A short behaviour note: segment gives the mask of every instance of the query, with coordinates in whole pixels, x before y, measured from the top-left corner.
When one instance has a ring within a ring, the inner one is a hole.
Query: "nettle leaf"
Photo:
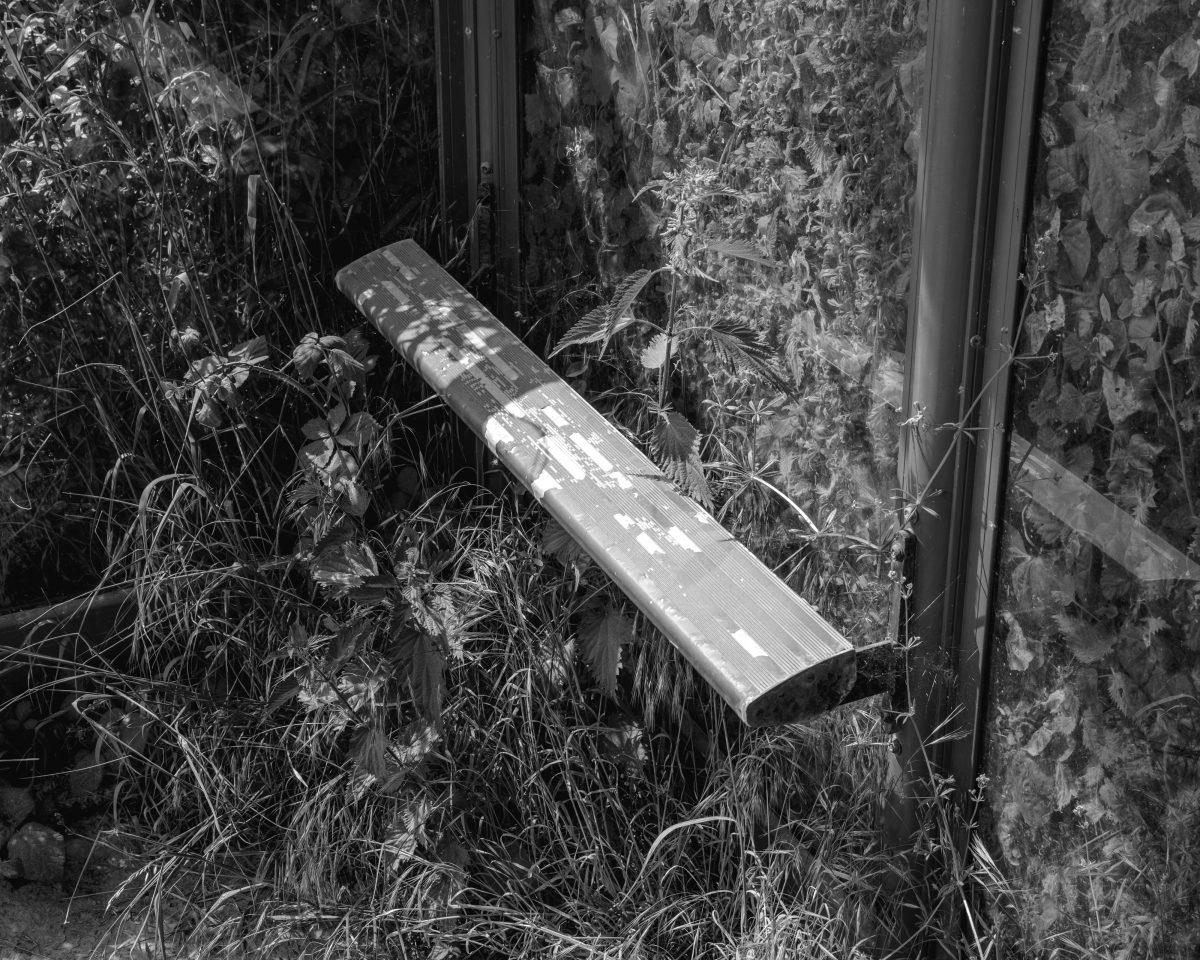
[[[1065,614],[1056,614],[1055,620],[1074,656],[1082,663],[1091,664],[1101,660],[1113,651],[1116,641],[1115,636],[1084,620]]]
[[[586,619],[580,628],[581,653],[591,673],[604,693],[611,696],[616,692],[622,645],[634,638],[634,622],[617,607],[610,607],[602,613]]]
[[[711,346],[720,358],[740,369],[750,368],[761,374],[776,385],[782,385],[782,378],[776,366],[776,355],[762,339],[759,331],[747,322],[728,317],[719,317],[684,328],[680,333],[681,338],[702,340]]]
[[[706,242],[700,251],[710,251],[723,256],[755,263],[770,267],[782,267],[781,263],[760,253],[752,242],[741,240],[726,240],[719,239]]]
[[[690,457],[698,455],[700,439],[699,431],[684,417],[676,411],[667,410],[660,414],[655,434],[655,450],[663,459],[674,460],[685,460]]]
[[[608,304],[592,309],[563,336],[549,356],[554,356],[569,346],[575,346],[600,342],[602,354],[612,336],[634,322],[631,310],[635,300],[653,276],[653,272],[645,269],[640,269],[621,280]]]
[[[712,497],[699,455],[700,434],[688,420],[675,411],[661,411],[656,424],[653,441],[653,451],[664,473],[686,494],[707,508],[712,505]]]
[[[650,342],[641,353],[640,360],[643,367],[650,370],[660,369],[666,361],[669,352],[674,344],[674,339],[665,333],[658,333]]]
[[[553,556],[561,562],[565,564],[585,563],[590,562],[590,557],[572,536],[555,519],[549,518],[543,530],[541,541],[541,554],[549,556]]]

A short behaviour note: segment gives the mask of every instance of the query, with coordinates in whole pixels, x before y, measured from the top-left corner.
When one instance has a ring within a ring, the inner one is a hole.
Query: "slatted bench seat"
[[[515,476],[709,682],[749,726],[788,722],[826,710],[847,698],[856,682],[856,651],[846,639],[697,504],[681,495],[660,469],[411,240],[385,246],[345,267],[337,276],[338,286]]]

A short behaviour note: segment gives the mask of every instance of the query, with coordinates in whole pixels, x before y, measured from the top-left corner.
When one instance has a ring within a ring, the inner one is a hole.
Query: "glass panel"
[[[1060,0],[1053,7],[1026,278],[1026,299],[1015,360],[1012,450],[999,586],[990,752],[995,844],[1018,891],[1017,939],[1101,956],[1183,958],[1200,952],[1200,773],[1200,634],[1194,623],[1200,599],[1197,499],[1200,356],[1196,299],[1200,278],[1200,4],[1175,0]]]
[[[539,0],[533,33],[538,45],[537,91],[526,99],[527,151],[524,194],[535,215],[526,218],[527,282],[546,305],[530,304],[531,316],[556,315],[564,330],[602,299],[579,291],[583,278],[605,297],[640,267],[662,271],[638,295],[634,323],[614,336],[603,363],[581,361],[594,347],[568,352],[565,367],[590,399],[655,447],[653,403],[666,402],[700,430],[699,460],[718,515],[856,643],[883,640],[893,596],[887,566],[895,525],[889,499],[896,485],[897,426],[909,281],[911,200],[915,186],[916,106],[923,78],[924,4],[905,0],[818,4],[779,0],[558,4]],[[655,336],[656,326],[673,335],[670,351]]]

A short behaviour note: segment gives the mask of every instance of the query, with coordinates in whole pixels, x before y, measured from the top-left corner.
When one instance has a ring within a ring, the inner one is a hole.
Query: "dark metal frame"
[[[909,329],[905,415],[919,420],[901,441],[901,484],[909,506],[915,506],[906,562],[912,587],[904,605],[903,632],[910,644],[886,824],[891,840],[903,847],[921,827],[921,802],[939,793],[939,781],[950,778],[958,804],[968,809],[982,762],[991,653],[992,599],[1009,443],[1009,366],[1021,308],[1020,275],[1042,67],[1042,39],[1048,0],[980,0],[971,4],[934,0],[931,10],[923,145],[915,221],[913,298]],[[963,854],[967,838],[961,828],[955,841]],[[912,863],[917,872],[933,869],[929,865]]]
[[[519,307],[521,286],[520,157],[520,20],[517,0],[444,0],[435,5],[435,26],[438,63],[438,108],[441,137],[440,166],[443,260],[449,262],[465,238],[472,287],[502,319],[508,321]]]

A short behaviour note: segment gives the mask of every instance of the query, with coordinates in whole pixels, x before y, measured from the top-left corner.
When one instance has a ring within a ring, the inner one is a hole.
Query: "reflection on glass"
[[[1200,402],[1200,215],[1200,5],[1176,0],[1060,0],[1053,8],[1036,186],[1025,278],[1027,296],[1014,368],[1013,437],[999,587],[990,758],[995,846],[1023,901],[1014,935],[1029,946],[1058,947],[1071,956],[1186,958],[1200,955],[1200,635],[1192,625],[1200,598],[1196,507]]]

